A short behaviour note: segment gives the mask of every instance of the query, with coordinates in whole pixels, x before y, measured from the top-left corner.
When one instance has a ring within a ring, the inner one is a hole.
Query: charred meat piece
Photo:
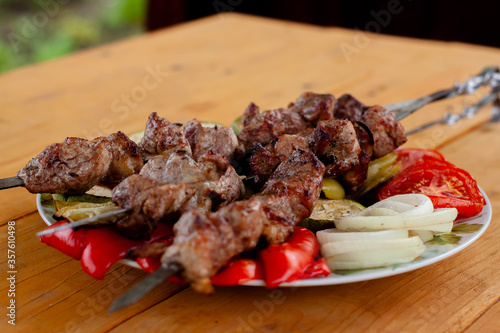
[[[208,152],[211,152],[222,156],[229,160],[232,159],[239,146],[238,139],[231,128],[221,126],[205,127],[195,119],[193,119],[187,123],[184,129],[184,133],[191,147],[193,156],[196,161],[199,157]]]
[[[123,181],[113,189],[113,202],[122,208],[131,209],[131,213],[119,220],[116,225],[121,232],[132,238],[140,238],[149,239],[151,232],[155,229],[158,222],[163,218],[178,212],[182,211],[186,203],[195,193],[195,189],[187,184],[162,184],[154,180],[146,178],[140,175],[132,175]]]
[[[140,173],[143,176],[157,181],[161,183],[186,183],[190,184],[205,181],[207,176],[202,173],[200,165],[193,159],[191,155],[184,151],[178,151],[169,155],[170,156],[159,155],[152,158],[145,164]]]
[[[157,156],[151,159],[143,168],[140,174],[145,177],[156,180],[161,183],[174,183],[172,184],[185,183],[190,185],[197,190],[187,204],[190,208],[194,208],[209,211],[240,198],[244,188],[241,180],[234,169],[225,158],[220,155],[215,155],[210,152],[200,156],[198,163],[187,153],[179,151],[168,156]]]
[[[244,195],[245,189],[242,181],[232,166],[228,166],[225,172],[214,185],[211,192],[217,195],[216,197],[212,196],[212,203],[214,203],[218,206],[223,206],[228,204],[240,198]]]
[[[338,177],[351,170],[360,163],[359,158],[362,151],[357,138],[356,132],[352,123],[347,120],[343,119],[341,120],[320,121],[315,130],[315,153],[326,166],[325,176]]]
[[[334,115],[336,119],[347,119],[355,123],[364,124],[364,128],[358,131],[358,138],[363,149],[375,159],[386,155],[405,143],[407,139],[402,125],[396,121],[395,114],[378,105],[370,107],[366,106],[350,95],[346,94],[338,99],[335,104]],[[373,144],[369,143],[373,140]]]
[[[363,114],[361,121],[371,130],[373,136],[374,144],[373,157],[374,159],[379,158],[393,151],[407,141],[406,135],[403,126],[396,121],[396,117],[394,113],[387,110],[381,106],[377,105],[368,108]]]
[[[361,121],[364,111],[369,108],[355,98],[349,94],[345,94],[336,100],[334,108],[334,119],[347,119],[353,122]]]
[[[148,160],[154,156],[159,155],[163,155],[167,156],[176,151],[182,150],[191,153],[191,149],[189,143],[184,135],[180,124],[173,124],[163,118],[158,116],[156,112],[153,112],[149,117],[145,128],[144,136],[139,144],[142,156],[144,160]]]
[[[92,142],[86,139],[70,137],[65,139],[62,143],[56,143],[49,146],[35,158],[30,161],[17,175],[23,180],[26,188],[32,193],[37,193],[82,194],[98,183],[108,172],[112,156],[105,144]]]
[[[307,123],[295,109],[278,109],[260,112],[258,108],[255,104],[251,103],[245,111],[243,115],[243,129],[238,135],[239,142],[243,144],[245,149],[253,149],[254,143],[258,143],[265,145],[269,143],[275,138],[285,134],[296,134],[307,128]]]
[[[281,163],[264,186],[261,192],[253,197],[261,201],[264,205],[264,210],[268,219],[264,224],[263,235],[269,244],[278,244],[284,241],[293,230],[295,225],[310,215],[320,195],[325,167],[313,153],[300,150],[296,150]]]
[[[302,137],[295,135],[290,135],[286,134],[277,138],[276,138],[269,144],[265,146],[258,144],[255,145],[253,154],[250,159],[250,167],[255,178],[255,183],[264,183],[272,174],[278,166],[283,161],[296,150],[300,150],[309,151],[309,143]]]
[[[106,184],[117,184],[122,180],[133,174],[139,173],[143,166],[143,161],[137,144],[126,136],[122,131],[110,135],[107,137],[102,137],[92,140],[95,142],[104,144],[111,153],[112,157],[107,174],[100,182]]]
[[[266,220],[262,204],[259,200],[252,199],[234,202],[212,213],[205,213],[195,210],[184,213],[174,226],[174,232],[175,236],[173,244],[167,248],[162,258],[163,262],[179,264],[184,268],[183,277],[190,282],[194,290],[207,294],[213,293],[213,287],[209,279],[233,257],[245,251],[255,247],[263,229],[263,224]]]
[[[295,103],[291,103],[288,108],[297,112],[312,126],[316,126],[317,122],[323,120],[328,120],[333,119],[333,112],[335,103],[335,99],[333,95],[329,94],[318,94],[310,92],[305,92],[299,96]]]

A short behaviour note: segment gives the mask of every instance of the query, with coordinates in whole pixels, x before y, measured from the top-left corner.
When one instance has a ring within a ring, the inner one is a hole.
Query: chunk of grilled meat
[[[202,126],[195,118],[187,123],[184,129],[184,133],[192,149],[193,159],[198,160],[203,155],[208,152],[211,152],[222,156],[231,161],[239,147],[239,142],[232,128],[222,126],[206,127]]]
[[[139,144],[139,148],[141,149],[141,153],[144,160],[148,160],[157,155],[163,155],[168,156],[172,153],[179,150],[185,151],[191,154],[191,147],[184,134],[180,124],[173,124],[163,118],[158,116],[156,112],[153,112],[148,119],[144,135]]]
[[[291,110],[293,110],[300,114],[311,126],[316,126],[319,121],[333,119],[333,112],[335,103],[335,99],[333,95],[329,94],[318,94],[310,92],[305,92],[299,96],[295,103],[290,103],[288,107]]]
[[[238,134],[238,138],[246,150],[253,148],[255,142],[264,145],[269,143],[275,138],[284,134],[296,134],[307,128],[307,123],[297,111],[296,109],[284,109],[284,108],[260,112],[258,108],[255,104],[251,103],[245,111],[243,115],[243,130]]]
[[[295,225],[310,215],[320,195],[325,167],[317,157],[311,152],[299,150],[294,150],[277,168],[264,186],[261,192],[253,197],[264,203],[264,208],[267,218],[264,224],[263,235],[268,243],[273,244],[278,244],[284,241],[293,230]]]
[[[276,138],[284,134],[297,134],[307,138],[311,127],[316,127],[320,121],[335,119],[347,119],[353,123],[361,123],[362,127],[356,126],[357,135],[361,148],[374,159],[384,156],[406,142],[406,137],[402,125],[397,122],[394,114],[380,106],[367,107],[349,94],[342,95],[337,101],[331,94],[316,94],[307,92],[302,94],[295,103],[291,103],[288,109],[278,109],[259,113],[257,105],[251,103],[243,115],[243,129],[237,137],[246,149],[253,149],[255,143],[266,145]]]
[[[285,134],[297,134],[304,131],[309,127],[315,127],[318,121],[332,119],[335,100],[334,96],[330,94],[317,94],[309,92],[305,92],[299,96],[295,103],[290,103],[287,109],[282,108],[278,109],[260,112],[257,106],[253,103],[250,104],[243,114],[243,130],[238,134],[238,138],[246,150],[253,148],[255,142],[264,145],[269,143],[275,138]]]
[[[206,180],[206,176],[203,172],[199,164],[194,160],[190,154],[184,151],[177,151],[168,156],[159,155],[152,158],[145,164],[140,173],[144,177],[152,179],[162,183],[181,183],[181,182],[190,184],[200,182]]]
[[[100,142],[94,142],[84,139],[71,137],[66,139],[61,143],[56,143],[49,146],[36,157],[29,162],[17,175],[23,180],[26,188],[32,193],[39,193],[80,194],[85,192],[94,186],[106,176],[113,156],[104,143]]]
[[[175,220],[176,215],[192,210],[197,210],[207,212],[228,204],[240,198],[244,188],[241,180],[234,169],[224,157],[209,152],[201,156],[199,162],[194,161],[191,155],[182,151],[177,151],[168,156],[158,155],[149,160],[138,175],[131,176],[120,183],[113,191],[113,201],[122,208],[133,208],[132,213],[118,221],[118,228],[125,234],[147,239],[159,220],[165,217]]]
[[[163,262],[179,264],[184,268],[183,277],[190,282],[194,290],[207,294],[213,293],[213,288],[209,279],[233,257],[255,247],[261,234],[266,217],[262,203],[255,199],[234,202],[221,208],[217,212],[206,213],[195,210],[184,213],[174,226],[174,232],[175,236],[173,244],[167,248],[162,258]]]
[[[334,108],[334,119],[347,119],[353,122],[361,121],[363,113],[369,108],[355,98],[349,94],[345,94],[336,100]]]
[[[284,135],[273,140],[269,145],[263,146],[256,144],[250,160],[251,169],[256,183],[260,184],[266,181],[278,166],[282,162],[296,150],[313,151],[326,168],[325,176],[338,178],[348,191],[354,191],[363,184],[366,177],[370,156],[361,149],[354,126],[349,120],[320,120],[310,134],[304,132],[298,135],[304,135],[308,138],[296,135]]]
[[[162,183],[185,183],[190,185],[196,189],[196,193],[190,201],[190,207],[209,211],[223,205],[238,199],[242,196],[244,185],[234,169],[225,158],[220,155],[215,155],[210,152],[200,156],[198,163],[190,155],[185,152],[178,151],[172,154],[168,157],[162,156],[158,156],[151,159],[143,168],[140,174],[145,177],[150,178]]]
[[[182,212],[190,198],[195,195],[196,189],[185,183],[173,184],[162,184],[152,179],[146,178],[140,175],[132,175],[124,180],[113,189],[113,194],[112,201],[122,208],[131,209],[131,213],[119,220],[116,225],[121,232],[131,238],[139,238],[148,239],[160,220],[173,214]]]
[[[300,150],[309,151],[309,144],[305,138],[294,135],[290,135],[286,134],[274,139],[270,144],[263,146],[260,144],[255,144],[252,155],[250,159],[250,167],[254,176],[255,176],[254,181],[258,184],[262,184],[267,181],[272,174],[279,165],[282,162],[296,150]]]
[[[370,130],[373,141],[373,146],[372,159],[380,158],[391,152],[403,144],[407,141],[406,135],[403,126],[397,122],[395,114],[378,105],[368,107],[350,95],[346,94],[338,99],[335,105],[334,114],[335,118],[347,119],[354,123],[361,122]],[[370,139],[366,137],[360,141],[361,146],[369,146],[366,141]],[[368,149],[364,149],[368,152]]]
[[[402,125],[396,121],[396,117],[394,113],[387,110],[381,106],[377,105],[368,108],[364,113],[361,122],[365,124],[371,131],[374,139],[373,159],[379,158],[393,151],[407,141],[406,135]]]
[[[326,166],[325,176],[337,178],[341,181],[348,191],[354,191],[363,184],[366,178],[370,157],[368,154],[361,149],[354,126],[350,121],[344,119],[338,120],[320,121],[315,130],[315,152],[318,157]]]
[[[112,157],[107,174],[100,182],[106,184],[117,184],[122,180],[133,174],[139,173],[144,164],[137,144],[126,136],[123,132],[119,131],[106,137],[102,137],[92,140],[97,143],[102,142],[111,153]]]

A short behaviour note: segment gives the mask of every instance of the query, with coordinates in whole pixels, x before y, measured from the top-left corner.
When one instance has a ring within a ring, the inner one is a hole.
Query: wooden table
[[[193,117],[228,124],[252,101],[266,109],[287,105],[305,90],[339,95],[349,92],[367,104],[386,104],[417,97],[450,86],[456,80],[462,81],[489,65],[499,65],[500,50],[463,44],[406,39],[331,28],[323,28],[233,14],[216,16],[82,52],[56,60],[19,69],[0,75],[0,152],[0,177],[11,177],[48,144],[61,141],[68,136],[94,137],[120,130],[129,133],[143,128],[148,115],[154,110],[173,122],[185,122]],[[375,280],[336,286],[269,290],[264,288],[246,287],[216,288],[215,295],[207,297],[181,285],[166,283],[136,304],[111,315],[106,311],[113,300],[145,275],[140,271],[116,263],[103,280],[95,280],[83,273],[78,262],[39,242],[34,234],[46,227],[36,209],[34,196],[22,188],[0,191],[0,265],[2,272],[0,283],[0,331],[39,332],[151,331],[196,332],[245,332],[249,331],[306,332],[500,332],[500,246],[499,207],[500,124],[487,123],[491,112],[486,108],[474,118],[452,127],[439,126],[410,137],[407,147],[438,148],[449,160],[472,173],[490,198],[493,208],[493,223],[479,240],[461,252],[439,263],[408,273]],[[16,327],[9,325],[6,310],[9,300],[7,274],[7,221],[16,221]],[[437,119],[446,111],[459,111],[464,103],[478,101],[478,95],[436,103],[404,120],[405,128],[410,129],[430,119]]]

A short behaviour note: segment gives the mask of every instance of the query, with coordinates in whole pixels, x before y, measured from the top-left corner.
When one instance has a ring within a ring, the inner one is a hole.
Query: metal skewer
[[[16,176],[12,177],[6,178],[3,179],[0,179],[0,190],[2,189],[6,189],[16,187],[24,186],[24,182],[20,177]]]
[[[100,220],[117,216],[128,213],[133,209],[128,208],[126,209],[120,209],[105,213],[94,216],[74,222],[53,228],[47,229],[36,234],[38,237],[50,234],[71,228],[75,228],[90,224],[96,222]]]
[[[477,103],[473,105],[464,107],[461,113],[451,113],[447,112],[442,118],[434,121],[429,122],[409,131],[406,132],[406,135],[410,135],[418,132],[438,124],[443,124],[451,126],[455,124],[462,119],[467,118],[471,118],[476,115],[479,110],[480,109],[489,104],[499,99],[500,87],[495,87],[490,94],[485,96]],[[493,110],[493,120],[495,115]]]
[[[162,263],[162,265],[155,271],[139,282],[130,289],[125,293],[120,296],[116,299],[108,310],[108,314],[130,305],[136,302],[149,292],[157,286],[163,282],[169,277],[177,274],[182,272],[183,268],[179,265],[170,263]]]
[[[407,101],[397,103],[385,106],[386,109],[396,113],[396,120],[399,121],[405,118],[424,106],[430,103],[444,99],[446,99],[461,95],[471,94],[481,87],[487,85],[496,86],[500,80],[499,73],[500,71],[498,67],[487,67],[479,74],[462,83],[457,83],[452,87],[448,89],[438,91],[429,95],[419,98]]]

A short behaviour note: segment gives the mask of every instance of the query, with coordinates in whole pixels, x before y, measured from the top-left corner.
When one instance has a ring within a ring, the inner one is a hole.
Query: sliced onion
[[[361,215],[376,215],[371,211],[377,208],[386,208],[392,210],[397,213],[403,216],[414,216],[432,213],[434,209],[432,202],[428,196],[421,194],[403,194],[401,195],[397,195],[390,197],[378,202],[364,210]]]
[[[428,230],[410,230],[409,233],[412,236],[416,236],[420,237],[423,242],[426,242],[432,240],[434,236],[432,231]]]
[[[321,246],[321,254],[326,258],[337,256],[344,253],[374,250],[374,251],[386,249],[397,251],[424,245],[419,236],[411,236],[413,237],[388,240],[375,240],[371,239],[357,240],[351,240],[326,243]]]
[[[322,230],[316,233],[317,238],[320,244],[324,244],[332,242],[350,241],[357,240],[364,240],[368,239],[375,240],[387,240],[404,238],[408,238],[408,231],[403,229],[393,230],[385,230],[362,232],[349,232],[337,229],[328,229]]]
[[[453,222],[457,216],[458,213],[456,208],[447,208],[445,209],[436,209],[433,213],[416,216],[403,216],[399,215],[393,216],[348,216],[337,218],[334,222],[336,227],[341,230],[375,230],[396,229],[419,230],[430,230],[422,227],[427,226],[433,226],[439,224]]]
[[[367,209],[363,210],[359,216],[399,216],[402,214],[392,209],[383,207],[374,207]],[[403,205],[412,207],[410,209],[414,209],[414,206],[409,205],[405,204],[401,204]]]
[[[425,252],[425,245],[421,245],[402,249],[395,252],[393,249],[381,249],[361,251],[352,252],[348,252],[326,258],[328,263],[351,262],[359,262],[364,267],[377,267],[391,265],[395,259],[398,263],[409,258],[412,261]]]
[[[435,234],[442,233],[449,233],[452,231],[453,225],[453,221],[449,221],[451,222],[436,224],[432,225],[428,225],[416,227],[410,230],[417,231],[429,231]]]

